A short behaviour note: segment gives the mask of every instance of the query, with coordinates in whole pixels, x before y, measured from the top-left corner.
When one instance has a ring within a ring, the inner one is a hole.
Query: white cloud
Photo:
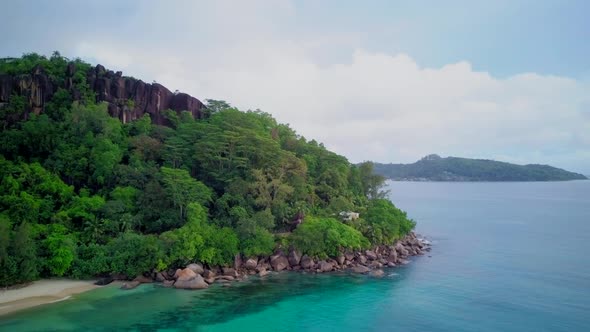
[[[286,122],[307,138],[315,138],[353,161],[372,160],[387,162],[411,162],[429,153],[471,157],[494,158],[524,163],[547,163],[590,174],[590,84],[569,78],[525,73],[502,79],[485,72],[475,71],[467,61],[449,64],[439,68],[423,68],[410,55],[378,53],[361,49],[333,58],[349,60],[330,60],[331,49],[347,44],[348,37],[333,32],[297,35],[298,13],[289,1],[260,1],[247,3],[222,1],[213,3],[189,2],[174,7],[162,2],[144,3],[121,24],[121,29],[90,29],[78,32],[79,38],[71,41],[73,55],[95,59],[106,66],[149,81],[156,80],[172,90],[178,89],[200,98],[225,99],[243,109],[258,108],[271,113],[282,122]],[[350,36],[351,44],[362,35]]]

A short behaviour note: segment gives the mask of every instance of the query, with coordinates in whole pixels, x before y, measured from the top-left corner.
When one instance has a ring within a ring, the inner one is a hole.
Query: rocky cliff
[[[122,72],[115,72],[105,69],[102,65],[98,65],[87,72],[86,79],[89,87],[95,93],[97,102],[108,102],[108,112],[114,117],[118,118],[125,123],[141,117],[145,114],[149,114],[154,124],[166,125],[167,121],[163,115],[163,111],[170,109],[178,112],[183,111],[188,111],[196,118],[203,118],[205,106],[201,101],[185,93],[173,93],[165,87],[156,83],[150,84],[134,78],[122,76]],[[38,114],[44,111],[46,104],[60,87],[70,91],[75,101],[80,99],[80,92],[76,90],[73,80],[77,68],[73,62],[67,66],[64,82],[55,82],[40,66],[36,66],[30,74],[18,75],[0,75],[0,106],[8,102],[12,93],[25,97],[27,106],[25,116],[32,112]]]

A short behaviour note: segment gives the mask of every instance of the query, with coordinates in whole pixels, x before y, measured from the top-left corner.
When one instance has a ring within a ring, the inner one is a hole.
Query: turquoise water
[[[110,286],[76,296],[70,300],[33,309],[0,319],[0,330],[15,331],[121,330],[156,331],[488,331],[590,331],[590,217],[590,181],[522,183],[420,183],[396,182],[391,184],[392,200],[418,221],[418,232],[427,235],[434,243],[433,251],[428,255],[412,259],[412,263],[402,268],[387,270],[387,277],[380,279],[350,275],[308,275],[284,273],[236,284],[232,288],[214,287],[204,291],[179,291],[146,285],[131,291],[122,291]]]

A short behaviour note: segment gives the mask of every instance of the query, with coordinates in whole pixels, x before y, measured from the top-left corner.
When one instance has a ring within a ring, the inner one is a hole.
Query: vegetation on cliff
[[[525,166],[490,160],[474,159],[451,157],[442,158],[437,155],[429,155],[412,164],[384,164],[374,163],[375,172],[380,175],[393,180],[428,181],[558,181],[588,179],[584,175],[545,165],[530,164]]]
[[[55,91],[40,113],[30,112],[29,98],[14,90],[9,101],[0,107],[0,209],[0,285],[4,286],[50,276],[86,277],[116,273],[134,276],[154,269],[161,270],[197,261],[212,265],[231,264],[236,253],[252,256],[270,254],[278,247],[295,246],[307,254],[322,257],[335,255],[341,250],[390,243],[408,233],[415,224],[382,195],[383,178],[373,174],[371,163],[355,166],[315,141],[302,137],[287,125],[277,123],[268,113],[257,111],[242,112],[221,101],[210,101],[205,118],[196,120],[190,112],[165,111],[168,126],[155,125],[148,114],[127,124],[109,115],[106,104],[98,102],[83,74],[92,67],[79,60],[75,61],[79,71],[74,81],[75,89],[65,89],[68,60],[56,54],[49,58],[33,54],[0,63],[0,75],[19,75],[28,73],[40,65],[50,75]],[[339,211],[359,211],[362,218],[344,223],[336,218]],[[303,222],[298,228],[293,221],[304,216]]]

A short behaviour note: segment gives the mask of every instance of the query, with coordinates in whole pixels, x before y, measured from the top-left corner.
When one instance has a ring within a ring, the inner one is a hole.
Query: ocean
[[[411,263],[400,268],[386,269],[386,277],[378,279],[362,275],[280,273],[235,284],[231,287],[214,287],[200,291],[184,291],[145,285],[126,292],[110,286],[74,296],[69,300],[23,311],[0,319],[0,331],[100,331],[123,330],[150,331],[536,331],[590,331],[590,259],[586,256],[590,251],[590,181],[565,182],[493,183],[389,182],[391,200],[418,222],[417,231],[433,242],[432,252],[413,259]]]

